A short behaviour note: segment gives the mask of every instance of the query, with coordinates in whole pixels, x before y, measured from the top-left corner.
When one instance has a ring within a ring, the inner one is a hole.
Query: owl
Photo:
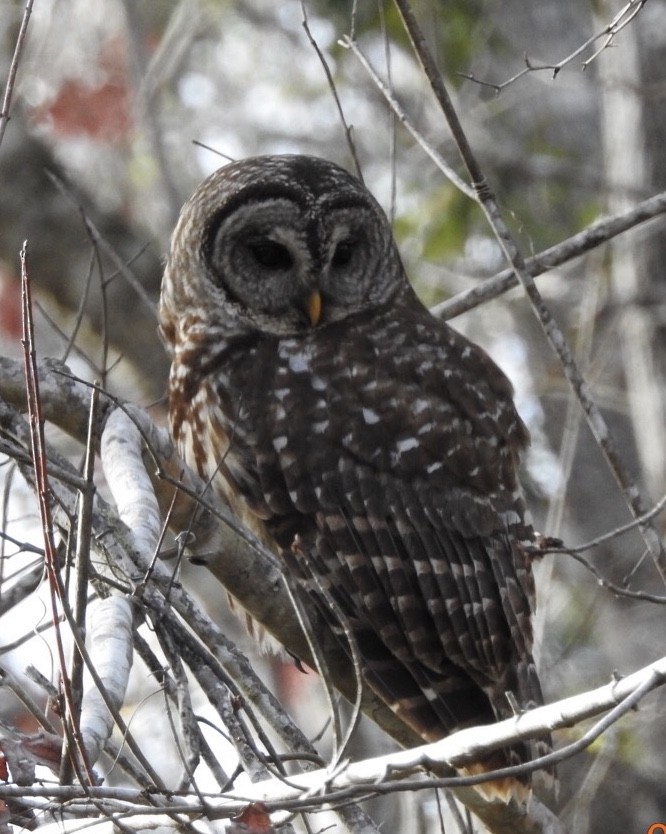
[[[170,428],[185,460],[224,495],[244,521],[261,530],[292,575],[314,597],[334,630],[343,616],[358,645],[364,682],[425,741],[438,739],[461,727],[492,722],[543,701],[532,655],[531,613],[535,599],[530,560],[534,538],[517,478],[518,461],[529,435],[515,408],[508,379],[484,351],[428,312],[409,284],[385,214],[361,182],[334,163],[300,154],[251,157],[225,166],[204,181],[184,207],[173,237],[161,293],[160,329],[172,359],[169,387]],[[504,762],[530,758],[526,744],[502,752]]]

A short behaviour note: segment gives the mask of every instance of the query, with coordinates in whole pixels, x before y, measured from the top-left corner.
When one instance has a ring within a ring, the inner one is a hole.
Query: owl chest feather
[[[482,351],[439,322],[416,321],[410,329],[390,318],[383,321],[360,319],[353,323],[344,322],[288,339],[261,338],[226,351],[224,365],[215,370],[216,392],[229,445],[224,461],[248,502],[260,516],[316,512],[323,504],[348,502],[343,469],[354,464],[377,478],[389,479],[419,491],[427,489],[441,494],[441,503],[459,503],[470,496],[484,496],[472,525],[495,523],[497,513],[508,512],[516,500],[515,459],[527,436],[512,404],[509,384],[497,368],[499,382],[492,391],[485,378],[490,360]]]

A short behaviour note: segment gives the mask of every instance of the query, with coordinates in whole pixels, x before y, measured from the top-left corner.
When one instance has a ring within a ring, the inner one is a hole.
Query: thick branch
[[[434,787],[475,781],[472,777],[410,779],[415,773],[464,762],[521,738],[532,738],[550,730],[568,727],[613,708],[616,719],[622,712],[633,708],[644,695],[666,682],[666,658],[662,658],[631,675],[589,692],[529,711],[520,716],[489,726],[464,730],[435,743],[347,765],[334,773],[324,769],[292,777],[289,783],[275,779],[223,794],[199,794],[196,798],[183,795],[172,798],[169,810],[193,816],[205,810],[209,818],[226,818],[238,813],[251,801],[264,800],[271,810],[321,807],[322,801],[329,803],[343,802],[356,795],[380,794],[400,790],[428,790]],[[110,811],[116,803],[126,811],[130,806],[135,814],[155,813],[155,808],[145,805],[145,791],[123,788],[92,788],[84,790],[78,786],[20,788],[24,797],[46,797],[69,802],[90,797],[107,800]],[[17,785],[0,786],[0,799],[15,796]],[[558,831],[552,821],[542,831]],[[589,743],[593,740],[591,731],[583,738]],[[200,803],[201,798],[206,800],[205,808]],[[564,757],[565,750],[554,756]]]

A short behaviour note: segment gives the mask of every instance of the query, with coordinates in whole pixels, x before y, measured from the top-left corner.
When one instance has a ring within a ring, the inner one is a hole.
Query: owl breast
[[[343,455],[377,473],[408,484],[417,491],[441,492],[442,513],[449,513],[449,524],[475,536],[498,528],[498,517],[515,524],[523,508],[514,472],[517,453],[527,441],[527,433],[511,402],[509,382],[501,376],[491,385],[478,374],[486,355],[451,329],[424,314],[414,318],[411,329],[387,315],[365,314],[328,326],[329,338],[322,344],[321,331],[286,339],[261,337],[224,346],[217,361],[207,361],[201,389],[193,400],[194,428],[185,429],[196,468],[206,476],[229,480],[261,518],[295,512],[310,514],[322,506],[339,506],[345,497],[338,477]]]

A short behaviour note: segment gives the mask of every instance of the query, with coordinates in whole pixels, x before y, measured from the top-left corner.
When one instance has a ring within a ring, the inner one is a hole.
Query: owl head
[[[173,237],[162,290],[160,310],[161,329],[168,343],[174,343],[172,328],[193,325],[218,328],[227,333],[259,331],[276,336],[294,335],[341,320],[351,315],[389,302],[407,283],[387,218],[379,205],[359,180],[337,165],[319,158],[297,155],[276,155],[249,158],[224,166],[204,181],[183,208]]]

